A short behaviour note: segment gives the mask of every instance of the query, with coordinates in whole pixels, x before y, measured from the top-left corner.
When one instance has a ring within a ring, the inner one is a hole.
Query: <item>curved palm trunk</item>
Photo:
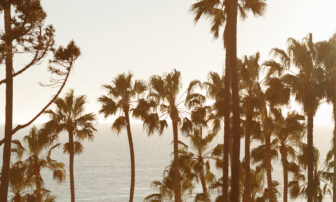
[[[246,124],[245,143],[245,184],[244,197],[244,201],[247,202],[251,201],[250,184],[250,143],[251,130],[252,120],[252,110],[250,106],[248,106],[248,109],[246,119]]]
[[[74,145],[73,136],[73,132],[69,132],[69,136],[70,150],[69,167],[70,182],[71,196],[71,202],[75,202],[75,192],[74,175]]]
[[[223,178],[222,193],[224,201],[228,201],[228,176],[229,156],[229,151],[230,131],[230,106],[229,108],[230,100],[230,74],[231,70],[228,64],[227,63],[225,69],[224,86],[225,84],[224,93],[224,121],[224,140],[223,147],[224,145],[223,158]]]
[[[0,196],[0,201],[3,202],[7,201],[8,194],[9,180],[11,150],[12,130],[13,108],[13,64],[12,41],[10,37],[5,40],[5,45],[7,49],[5,53],[6,77],[7,80],[6,85],[6,98],[5,115],[6,113],[5,120],[5,138],[7,138],[4,145],[3,152],[3,161],[1,173],[2,173],[1,177]],[[10,36],[11,28],[11,7],[10,2],[7,2],[7,5],[4,6],[4,13],[5,35]]]
[[[288,200],[288,169],[287,152],[286,147],[283,141],[281,141],[280,150],[281,158],[283,169],[283,202],[287,202]]]
[[[174,179],[173,179],[175,198],[175,202],[182,202],[181,198],[181,194],[180,175],[179,170],[178,151],[178,136],[177,121],[175,121],[172,117],[173,132],[174,138],[173,136],[174,154],[174,163],[173,167],[174,171]]]
[[[129,201],[132,202],[133,202],[134,195],[135,179],[135,161],[134,150],[132,136],[130,125],[129,115],[128,110],[127,111],[123,111],[125,112],[127,132],[129,145],[130,150],[131,168],[131,181],[130,192]]]
[[[314,194],[315,196],[314,189],[315,191],[314,186],[313,172],[314,166],[313,147],[313,115],[311,114],[309,114],[307,118],[308,122],[307,142],[307,146],[308,146],[307,150],[308,163],[307,161],[308,167],[308,185],[307,189],[308,197],[308,202],[313,202]]]
[[[226,60],[228,65],[231,69],[231,87],[232,91],[233,115],[233,155],[231,171],[232,184],[231,185],[231,202],[238,202],[239,200],[240,186],[239,188],[240,164],[240,115],[238,81],[237,58],[237,7],[238,3],[237,0],[228,0],[227,5],[227,23],[225,29]]]
[[[335,161],[336,157],[336,100],[334,100],[333,105],[333,112],[334,124],[334,128],[333,145],[334,162],[333,165],[334,169],[333,178],[333,201],[336,202],[336,159]]]
[[[270,202],[274,202],[275,201],[274,194],[272,178],[272,173],[271,156],[270,157],[271,148],[270,138],[271,135],[267,133],[265,135],[265,141],[266,151],[265,156],[266,164],[267,182],[269,197]]]

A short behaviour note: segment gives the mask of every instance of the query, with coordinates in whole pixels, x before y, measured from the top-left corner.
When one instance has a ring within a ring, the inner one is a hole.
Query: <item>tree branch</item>
[[[48,107],[55,101],[63,89],[67,81],[70,74],[73,63],[70,63],[70,65],[68,69],[68,71],[64,80],[62,84],[57,92],[51,100],[46,104],[44,108],[29,121],[27,123],[20,125],[22,124],[17,125],[13,130],[11,136],[12,136],[18,131],[28,126],[36,120],[39,116],[43,114]],[[7,138],[3,138],[0,142],[0,147],[4,142],[5,144],[6,139]]]
[[[50,46],[52,46],[52,43],[49,43],[44,50],[40,56],[39,55],[40,51],[41,50],[37,49],[35,54],[32,60],[24,67],[18,71],[13,74],[13,78],[14,77],[22,73],[42,59],[46,54],[49,49]],[[7,82],[7,79],[6,78],[0,81],[0,85]]]

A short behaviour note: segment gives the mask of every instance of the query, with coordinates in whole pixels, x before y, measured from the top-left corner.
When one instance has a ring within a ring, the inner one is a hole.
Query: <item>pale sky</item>
[[[47,23],[52,23],[56,30],[56,40],[58,45],[64,45],[73,38],[82,52],[63,94],[70,88],[75,89],[75,94],[86,94],[88,102],[87,108],[88,112],[98,112],[99,106],[96,101],[98,97],[104,93],[102,85],[110,82],[117,74],[130,71],[135,74],[135,78],[147,80],[152,74],[160,74],[170,71],[175,68],[181,71],[185,88],[192,79],[206,80],[209,71],[223,72],[224,52],[221,38],[215,41],[209,31],[210,27],[208,22],[203,20],[195,25],[190,7],[193,1],[187,0],[66,0],[43,0],[43,5],[47,15]],[[238,56],[249,55],[259,51],[263,60],[270,59],[269,50],[274,47],[285,48],[288,37],[300,39],[311,32],[315,41],[328,39],[336,30],[336,0],[266,0],[268,5],[265,16],[257,18],[252,16],[244,22],[240,21],[238,27]],[[38,82],[48,80],[49,76],[45,71],[46,65],[42,64],[15,78],[14,107],[14,123],[26,122],[47,102],[57,89],[50,89],[38,86]],[[314,120],[317,125],[332,127],[331,106],[322,104]],[[0,123],[4,123],[4,84],[0,88],[1,97],[0,104]],[[16,68],[23,64],[24,58],[15,60]],[[3,77],[3,70],[0,74]],[[1,21],[1,31],[3,26]]]

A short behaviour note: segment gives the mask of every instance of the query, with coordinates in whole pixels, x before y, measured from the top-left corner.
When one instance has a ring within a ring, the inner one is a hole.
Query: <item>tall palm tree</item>
[[[327,41],[323,41],[316,43],[317,53],[317,60],[319,65],[323,68],[324,72],[324,81],[327,101],[333,105],[334,128],[333,143],[333,156],[336,156],[336,93],[335,89],[336,83],[336,34],[335,34]],[[333,180],[334,178],[333,187],[333,200],[336,201],[336,161],[334,161],[333,170],[334,168],[334,175]]]
[[[288,185],[289,187],[288,178],[288,173],[294,170],[291,167],[292,162],[290,162],[290,157],[294,161],[297,154],[295,150],[295,145],[299,144],[303,136],[303,131],[305,126],[301,122],[305,118],[295,112],[287,113],[287,117],[283,117],[281,110],[272,110],[275,118],[274,123],[275,121],[275,133],[278,146],[278,150],[280,151],[281,160],[283,169],[283,202],[288,202]]]
[[[244,127],[245,131],[245,159],[244,163],[245,169],[245,179],[244,188],[243,201],[251,201],[251,195],[250,188],[251,184],[250,179],[250,149],[251,135],[253,128],[253,123],[255,108],[257,108],[261,101],[260,99],[261,89],[259,81],[259,74],[261,68],[259,64],[259,52],[254,55],[249,57],[245,56],[240,70],[240,74],[241,80],[240,85],[242,100],[242,114],[245,115]]]
[[[146,85],[143,81],[137,80],[133,83],[132,79],[133,75],[129,73],[130,74],[120,74],[113,80],[111,85],[104,85],[104,87],[108,92],[108,96],[102,96],[98,99],[102,106],[99,112],[104,114],[105,118],[109,116],[114,115],[119,111],[121,112],[119,117],[117,117],[112,125],[112,127],[116,132],[120,133],[122,128],[126,128],[127,132],[128,139],[130,151],[131,167],[131,181],[129,201],[132,202],[134,197],[135,175],[135,162],[134,149],[132,137],[130,118],[130,113],[133,109],[132,104],[136,102],[135,98],[136,99],[147,89]]]
[[[213,112],[210,118],[214,124],[214,130],[219,130],[220,126],[220,121],[223,120],[224,127],[224,131],[222,159],[223,165],[221,166],[223,170],[222,185],[222,194],[223,198],[228,199],[228,180],[229,152],[233,150],[228,149],[232,147],[232,140],[230,137],[230,112],[229,108],[230,96],[230,92],[228,95],[227,89],[231,87],[224,88],[230,84],[224,80],[230,77],[224,77],[215,72],[210,72],[208,81],[203,83],[206,88],[207,94],[210,98],[214,99],[214,103],[212,107]],[[232,151],[230,156],[232,157]],[[232,159],[230,157],[231,163]]]
[[[155,75],[150,78],[149,85],[150,88],[149,95],[150,102],[159,107],[161,113],[160,117],[156,114],[149,114],[155,116],[149,116],[144,119],[144,124],[147,128],[151,128],[151,121],[156,120],[156,122],[160,127],[161,133],[166,124],[165,120],[157,120],[161,117],[169,117],[171,121],[173,129],[173,148],[174,153],[173,170],[173,185],[175,202],[181,202],[181,185],[180,172],[178,157],[178,141],[179,143],[178,136],[179,132],[178,127],[181,122],[181,116],[183,118],[184,110],[178,106],[181,104],[182,100],[180,102],[179,95],[181,84],[181,76],[180,72],[174,69],[172,72],[164,74],[163,76]],[[152,131],[151,129],[148,131]]]
[[[274,133],[276,128],[276,118],[278,114],[278,107],[280,107],[289,104],[290,92],[290,88],[284,84],[284,81],[278,77],[282,77],[286,69],[288,69],[290,64],[288,57],[282,49],[273,48],[271,52],[276,56],[279,56],[281,62],[279,63],[274,60],[265,61],[263,64],[267,69],[267,73],[265,79],[265,84],[267,88],[264,94],[265,103],[261,106],[261,118],[263,121],[263,125],[265,137],[265,142],[269,152],[265,153],[267,172],[267,176],[268,190],[276,190],[273,188],[272,175],[271,170],[272,170],[270,154],[270,146],[272,133]],[[271,200],[275,200],[274,193],[270,196]]]
[[[296,75],[289,73],[283,76],[282,80],[290,87],[291,93],[295,95],[295,100],[303,106],[303,110],[307,118],[307,140],[308,148],[307,152],[308,168],[308,184],[307,188],[308,194],[308,202],[312,202],[314,194],[313,190],[315,190],[314,185],[313,173],[314,171],[313,148],[313,123],[315,114],[324,94],[323,90],[323,70],[318,65],[316,58],[316,48],[312,40],[312,34],[310,34],[301,41],[291,38],[287,41],[289,42],[287,54],[283,50],[281,56],[293,64],[298,72]]]
[[[237,10],[239,10],[242,17],[245,18],[247,15],[246,11],[251,11],[255,16],[262,16],[266,6],[266,3],[262,0],[215,0],[200,0],[192,5],[192,10],[195,15],[194,19],[196,23],[202,16],[209,17],[212,21],[211,31],[214,35],[217,38],[222,27],[225,23],[225,26],[223,34],[224,48],[226,48],[225,65],[225,96],[227,99],[230,95],[230,85],[232,90],[233,116],[233,156],[232,175],[233,177],[232,182],[233,190],[231,194],[231,201],[235,202],[239,200],[239,186],[240,142],[240,120],[239,99],[238,80],[237,57]],[[224,104],[226,124],[224,130],[229,133],[230,114],[229,107],[229,99]],[[227,200],[228,192],[226,181],[223,184],[223,194],[224,200]],[[224,173],[223,180],[227,181],[227,173]],[[225,172],[227,168],[223,168]]]
[[[86,139],[93,140],[93,134],[96,130],[93,124],[95,120],[95,115],[92,113],[85,113],[86,97],[83,95],[76,97],[73,90],[70,90],[63,99],[61,98],[57,98],[54,103],[55,105],[55,110],[47,110],[46,112],[50,117],[50,121],[47,122],[44,127],[48,132],[57,136],[62,132],[67,132],[68,134],[69,141],[63,144],[63,152],[69,154],[69,168],[70,180],[71,198],[71,202],[75,202],[75,193],[74,170],[74,155],[79,154],[83,152],[83,147],[80,141]]]

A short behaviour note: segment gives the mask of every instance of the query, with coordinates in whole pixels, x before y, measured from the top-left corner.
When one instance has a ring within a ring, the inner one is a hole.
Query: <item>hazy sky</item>
[[[81,49],[82,54],[75,66],[65,90],[74,88],[76,94],[86,94],[89,102],[87,106],[88,111],[96,112],[100,109],[95,100],[105,92],[100,86],[110,82],[116,74],[129,71],[133,72],[136,78],[147,79],[154,74],[161,74],[176,68],[182,72],[184,87],[193,79],[205,80],[209,71],[223,72],[224,54],[222,40],[214,40],[209,31],[209,24],[205,19],[196,25],[193,21],[193,16],[189,9],[193,1],[183,0],[72,0],[43,0],[43,5],[47,14],[47,23],[53,24],[56,30],[56,40],[58,45],[64,45],[73,38]],[[312,31],[314,41],[328,39],[336,30],[336,5],[335,0],[267,0],[268,6],[264,17],[254,18],[253,16],[238,25],[238,56],[249,55],[259,51],[263,60],[270,59],[269,52],[272,47],[286,48],[287,37],[302,38]],[[44,105],[57,89],[49,89],[38,86],[38,82],[48,80],[49,76],[44,69],[46,65],[42,65],[30,70],[20,77],[15,78],[14,107],[14,122],[25,122]],[[332,127],[331,106],[323,105],[318,112],[316,118],[316,124]],[[4,84],[0,89],[1,96],[0,105],[0,122],[4,122]],[[23,66],[23,60],[16,60],[15,67]],[[3,25],[1,21],[1,30]]]

